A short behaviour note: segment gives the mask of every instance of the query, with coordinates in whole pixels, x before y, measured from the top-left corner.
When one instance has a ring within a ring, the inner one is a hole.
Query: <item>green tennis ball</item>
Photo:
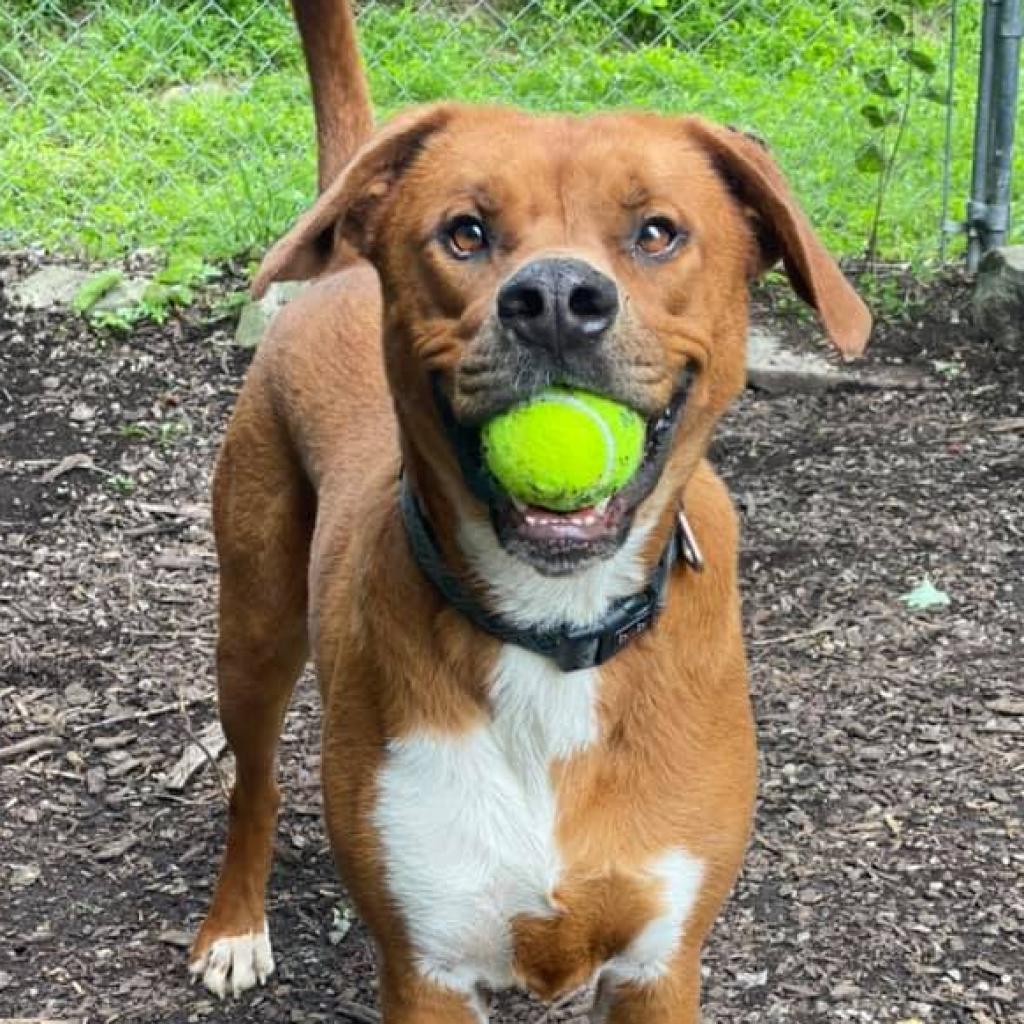
[[[528,401],[487,422],[482,431],[484,460],[491,473],[508,494],[525,503],[559,511],[573,511],[596,503],[623,487],[632,478],[642,461],[646,429],[644,419],[635,411],[609,399],[587,392],[551,387]]]

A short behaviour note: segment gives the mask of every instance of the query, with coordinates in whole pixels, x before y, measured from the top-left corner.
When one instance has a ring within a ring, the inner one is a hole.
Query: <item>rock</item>
[[[278,311],[306,287],[307,282],[293,281],[272,283],[263,298],[257,301],[247,302],[242,308],[235,334],[235,345],[244,348],[253,348],[257,347],[271,321]]]
[[[81,285],[92,276],[90,272],[63,266],[45,266],[22,280],[14,283],[10,288],[11,301],[32,309],[46,309],[70,304]]]
[[[994,249],[985,254],[979,266],[972,303],[975,323],[992,341],[1007,345],[1024,343],[1024,244]]]
[[[79,290],[85,283],[95,276],[94,272],[54,265],[43,267],[10,287],[11,301],[32,309],[46,309],[62,306],[70,306]],[[139,277],[122,280],[101,297],[91,308],[89,312],[118,310],[137,305],[150,282],[145,278]]]
[[[752,326],[748,332],[747,355],[747,386],[774,394],[798,392],[810,393],[842,388],[869,389],[919,389],[936,387],[937,383],[913,367],[879,367],[863,368],[855,364],[847,365],[831,361],[816,353],[795,350],[762,326]]]
[[[747,354],[747,377],[749,386],[772,393],[799,392],[817,392],[838,387],[849,386],[857,381],[854,373],[813,353],[799,352],[785,346],[781,340],[761,327],[751,327],[748,337]]]

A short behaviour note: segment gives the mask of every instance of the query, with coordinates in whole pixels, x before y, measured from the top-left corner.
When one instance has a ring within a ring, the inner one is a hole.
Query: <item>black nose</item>
[[[617,288],[613,281],[593,267],[581,260],[562,258],[537,259],[523,267],[501,287],[497,300],[498,315],[503,325],[514,332],[525,343],[555,351],[576,348],[597,343],[615,320],[619,304]]]

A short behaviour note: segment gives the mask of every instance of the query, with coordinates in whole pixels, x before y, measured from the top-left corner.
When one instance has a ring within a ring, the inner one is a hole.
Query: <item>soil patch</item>
[[[879,325],[868,363],[921,369],[935,387],[767,397],[748,391],[721,427],[712,454],[742,510],[745,612],[762,756],[761,803],[746,869],[705,953],[706,1020],[726,1024],[783,1021],[1018,1023],[1023,1019],[1024,914],[1022,616],[1024,563],[1024,350],[995,349],[973,332],[965,282],[951,277],[911,295],[906,314]],[[229,346],[231,325],[203,304],[123,338],[95,332],[75,314],[15,310],[0,298],[0,1016],[97,1022],[336,1021],[340,1004],[375,1005],[372,959],[365,930],[347,923],[348,904],[331,863],[320,818],[317,701],[309,679],[300,686],[285,729],[282,762],[284,800],[269,916],[279,969],[271,984],[239,1002],[219,1003],[187,979],[184,949],[205,908],[223,843],[225,811],[221,780],[204,764],[181,793],[162,781],[191,738],[215,718],[212,672],[215,566],[208,514],[208,483],[215,451],[249,356]],[[579,1002],[549,1012],[517,996],[501,997],[495,1021],[584,1021]],[[898,599],[927,577],[950,596],[950,605],[914,614]],[[761,297],[760,312],[802,340],[816,335],[772,292]],[[32,258],[0,255],[0,281],[28,272]]]

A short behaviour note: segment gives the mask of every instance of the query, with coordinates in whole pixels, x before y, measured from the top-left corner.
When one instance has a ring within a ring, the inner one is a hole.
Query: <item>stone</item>
[[[980,330],[994,342],[1007,345],[1020,345],[1024,340],[1024,244],[993,249],[986,253],[979,266],[972,303],[974,319]]]
[[[772,393],[801,392],[815,392],[857,384],[854,372],[811,352],[799,352],[786,346],[781,340],[764,328],[755,326],[749,329],[747,348],[747,380],[750,387]]]
[[[10,287],[10,295],[13,302],[31,309],[39,310],[70,306],[81,287],[95,276],[95,272],[57,265],[44,266]],[[101,297],[91,308],[89,312],[118,310],[132,307],[138,303],[149,284],[148,278],[136,277],[122,280]]]
[[[31,309],[46,309],[70,304],[81,285],[92,276],[91,272],[63,266],[45,266],[10,286],[10,297],[13,302]]]
[[[242,307],[234,339],[235,344],[242,348],[253,348],[258,347],[274,315],[306,287],[307,282],[297,281],[273,282],[260,300],[249,301]]]
[[[795,393],[812,393],[836,389],[891,389],[918,390],[938,387],[937,382],[915,367],[904,366],[864,367],[855,362],[848,364],[830,360],[814,352],[800,351],[789,346],[764,326],[753,326],[749,329],[747,347],[747,382],[749,387],[773,394]]]

